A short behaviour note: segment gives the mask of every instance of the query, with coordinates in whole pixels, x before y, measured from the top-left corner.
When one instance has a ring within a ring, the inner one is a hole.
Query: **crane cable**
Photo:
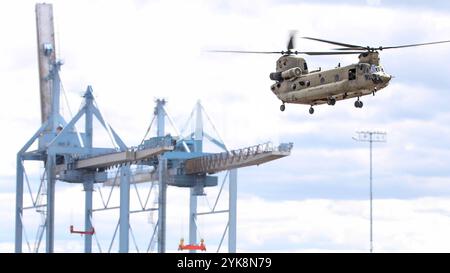
[[[106,130],[110,140],[113,146],[116,150],[119,149],[120,149],[119,143],[116,142],[114,138],[112,133],[110,124],[109,123],[103,115],[101,114],[100,109],[95,99],[93,102],[95,106],[96,107],[99,114],[103,119],[104,124],[104,129]]]
[[[153,117],[148,128],[147,129],[145,134],[140,144],[141,145],[143,144],[145,140],[151,129],[153,123],[155,119],[155,115],[153,115]]]
[[[65,90],[62,79],[61,80],[61,76],[59,73],[60,83],[61,89],[63,94],[64,100],[66,104],[68,112],[69,112],[70,119],[73,119],[73,111],[72,113],[71,109],[68,99],[67,92]]]

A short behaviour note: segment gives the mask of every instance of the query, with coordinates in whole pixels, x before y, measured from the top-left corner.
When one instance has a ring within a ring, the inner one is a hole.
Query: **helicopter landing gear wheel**
[[[309,110],[309,113],[312,114],[314,113],[314,108],[311,106]]]
[[[281,112],[285,111],[285,104],[283,103],[280,107],[280,111],[283,111]]]
[[[331,97],[332,98],[328,98],[327,103],[329,105],[334,106],[336,103],[336,99]]]
[[[363,106],[363,102],[358,99],[359,100],[355,101],[354,106],[357,108],[362,108]]]

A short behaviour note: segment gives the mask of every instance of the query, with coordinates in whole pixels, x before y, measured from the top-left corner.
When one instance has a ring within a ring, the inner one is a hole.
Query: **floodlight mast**
[[[357,137],[353,137],[354,140],[360,142],[369,142],[370,152],[370,253],[374,252],[373,251],[373,188],[372,184],[373,180],[373,169],[372,150],[373,142],[386,142],[386,138],[387,132],[371,131],[356,131]]]

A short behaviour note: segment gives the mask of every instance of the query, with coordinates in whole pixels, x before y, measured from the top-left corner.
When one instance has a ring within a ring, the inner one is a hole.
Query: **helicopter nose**
[[[384,75],[380,75],[380,79],[381,78],[383,83],[389,83],[389,82],[392,78],[392,76],[388,74],[382,74]]]
[[[372,79],[375,84],[388,84],[389,82],[392,78],[392,76],[388,74],[384,73],[382,74],[374,74],[374,77],[373,75]]]
[[[383,73],[384,74],[378,73],[372,75],[372,79],[373,83],[377,85],[380,84],[386,84],[390,81],[391,77],[390,75]]]

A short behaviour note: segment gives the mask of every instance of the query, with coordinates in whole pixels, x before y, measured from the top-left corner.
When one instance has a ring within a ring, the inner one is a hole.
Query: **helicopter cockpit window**
[[[351,80],[355,80],[356,78],[356,69],[354,68],[355,69],[350,69],[348,72],[348,79]]]
[[[371,73],[382,72],[384,72],[383,68],[380,66],[371,65],[370,70]]]
[[[371,65],[370,70],[371,73],[376,73],[378,70],[376,66],[375,65]]]

